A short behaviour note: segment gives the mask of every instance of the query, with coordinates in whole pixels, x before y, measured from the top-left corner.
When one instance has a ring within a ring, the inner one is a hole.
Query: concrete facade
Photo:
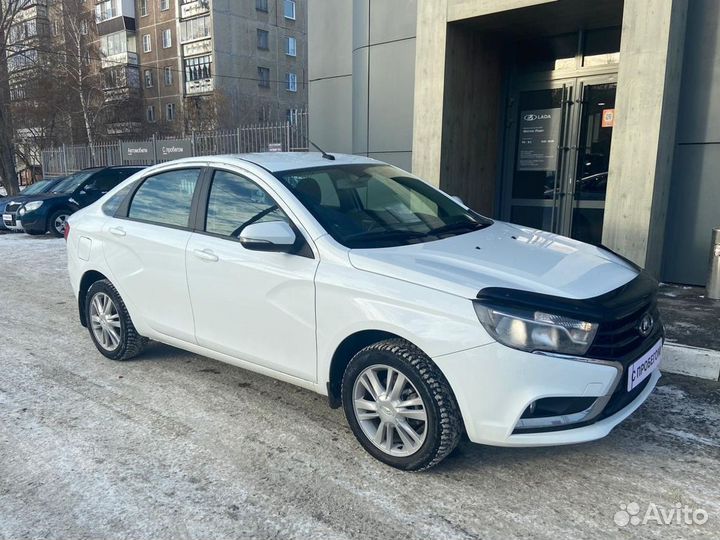
[[[310,1],[310,89],[311,135],[331,148],[377,157],[396,164],[462,198],[475,209],[495,218],[510,220],[507,201],[516,143],[516,89],[522,84],[560,88],[567,79],[575,92],[571,106],[584,106],[579,93],[591,78],[609,80],[615,89],[614,116],[606,176],[607,190],[600,202],[589,201],[588,208],[599,208],[602,243],[636,262],[663,280],[701,285],[705,281],[711,228],[720,226],[720,184],[715,173],[720,165],[720,8],[715,0],[448,0],[418,1],[416,12],[409,14],[411,2],[340,1],[329,11],[321,0]],[[579,56],[570,71],[527,72],[519,59],[532,54],[529,39],[549,40],[575,33],[581,36],[577,54],[582,55],[586,34],[617,29],[618,44],[608,63],[587,63]],[[348,60],[348,37],[342,31],[350,20],[353,28],[352,61]],[[318,54],[330,43],[340,44],[334,55]],[[414,65],[407,65],[411,48],[415,53]],[[566,183],[577,179],[560,178],[561,193]],[[406,115],[406,105],[412,101],[412,117]],[[329,24],[331,16],[341,14],[335,25]],[[410,133],[411,151],[404,149]],[[575,145],[561,149],[579,152]]]
[[[309,6],[310,94],[309,102],[311,139],[325,149],[371,156],[410,170],[412,159],[413,92],[415,77],[415,15],[417,11],[417,0],[340,0],[329,3],[322,0],[310,0]]]

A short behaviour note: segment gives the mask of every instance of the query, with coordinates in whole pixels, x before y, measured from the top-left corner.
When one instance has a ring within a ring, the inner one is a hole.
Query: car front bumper
[[[519,351],[497,343],[437,357],[433,359],[448,380],[458,402],[468,436],[472,442],[497,446],[514,446],[523,447],[573,444],[602,438],[637,409],[649,396],[661,376],[659,371],[653,372],[635,392],[624,392],[627,376],[625,367],[619,362],[581,358],[569,358]],[[522,428],[521,417],[531,404],[545,398],[596,398],[604,410],[597,410],[592,416],[561,426],[528,430]]]
[[[21,216],[18,213],[16,219],[20,221],[22,225],[22,228],[25,232],[41,234],[46,232],[46,216],[43,212],[35,211],[30,211]]]

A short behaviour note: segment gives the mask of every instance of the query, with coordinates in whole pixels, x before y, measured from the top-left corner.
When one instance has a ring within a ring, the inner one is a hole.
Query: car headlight
[[[571,355],[584,355],[591,345],[598,329],[598,324],[579,320],[563,316],[537,311],[527,311],[510,308],[499,308],[486,306],[478,302],[474,302],[475,310],[480,321],[493,338],[504,345],[529,352],[538,351],[545,351]]]
[[[24,209],[25,211],[24,213],[30,212],[38,209],[42,206],[43,202],[44,201],[33,201],[27,203],[23,206],[21,210]]]

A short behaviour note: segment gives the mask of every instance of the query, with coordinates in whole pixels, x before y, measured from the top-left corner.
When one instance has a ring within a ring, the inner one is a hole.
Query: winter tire
[[[412,344],[402,339],[391,339],[371,345],[361,350],[352,358],[345,371],[342,384],[342,398],[345,415],[356,438],[369,453],[382,462],[399,469],[413,471],[430,468],[444,459],[458,444],[462,429],[461,417],[455,399],[445,378],[429,357]]]

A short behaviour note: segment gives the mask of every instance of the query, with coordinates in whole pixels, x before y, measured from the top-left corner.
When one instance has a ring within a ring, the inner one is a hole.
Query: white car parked
[[[407,471],[435,466],[455,448],[464,430],[472,442],[503,446],[532,446],[570,444],[601,438],[642,404],[658,382],[663,332],[656,306],[656,282],[637,267],[607,250],[548,233],[484,218],[434,187],[394,167],[365,157],[311,153],[269,153],[179,160],[149,168],[131,177],[96,203],[70,216],[67,232],[69,270],[82,321],[99,351],[108,358],[124,361],[140,353],[148,338],[274,377],[328,396],[331,407],[341,406],[361,446],[380,461]]]

